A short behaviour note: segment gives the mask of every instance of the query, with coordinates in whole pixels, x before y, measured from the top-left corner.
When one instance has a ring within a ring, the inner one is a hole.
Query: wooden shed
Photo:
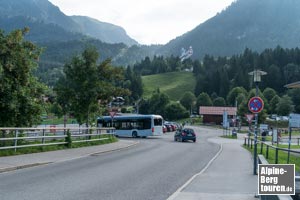
[[[203,123],[218,124],[222,124],[223,120],[223,115],[226,110],[228,116],[228,120],[233,119],[235,119],[235,117],[237,114],[237,108],[235,107],[223,107],[205,106],[200,106],[199,109],[199,114],[203,116]]]

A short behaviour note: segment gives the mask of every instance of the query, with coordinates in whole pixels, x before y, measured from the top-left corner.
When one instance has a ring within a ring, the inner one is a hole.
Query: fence
[[[260,198],[262,200],[293,200],[293,198],[289,195],[261,195]],[[295,176],[295,195],[298,195],[294,197],[297,198],[295,197],[299,196],[300,191],[299,191],[300,189],[299,188],[300,176]],[[269,162],[267,161],[263,155],[258,155],[258,163],[261,164],[269,164]]]
[[[270,151],[268,150],[273,149],[274,149],[275,153],[274,157],[275,159],[275,164],[278,164],[279,151],[287,152],[287,163],[289,163],[290,159],[290,155],[291,153],[295,155],[300,157],[300,152],[299,150],[295,150],[291,149],[283,148],[271,145],[266,142],[259,140],[257,140],[257,145],[261,145],[257,147],[260,147],[260,154],[263,154],[265,150],[265,154],[267,160],[269,157]],[[249,137],[245,137],[244,145],[247,146],[252,149],[254,146],[254,138]]]
[[[16,152],[18,148],[37,147],[55,145],[69,145],[72,143],[77,143],[98,141],[111,139],[109,138],[116,133],[114,128],[97,128],[93,127],[85,128],[58,128],[52,126],[45,128],[0,128],[0,150],[14,149]],[[108,136],[103,138],[103,135]]]
[[[253,159],[258,159],[258,163],[265,164],[270,163],[265,159],[270,159],[268,158],[272,157],[272,162],[274,158],[274,164],[279,164],[279,156],[279,151],[285,152],[288,154],[284,155],[286,158],[286,163],[289,164],[290,160],[290,154],[298,158],[295,159],[299,160],[300,158],[300,151],[291,149],[283,148],[277,146],[273,146],[269,141],[269,143],[265,141],[257,140],[257,146],[258,154],[261,154],[256,158]],[[277,199],[282,200],[291,200],[293,199],[289,196],[285,196],[277,195],[279,196],[267,195],[262,195],[259,199],[273,200]],[[254,138],[249,137],[247,136],[244,141],[244,145],[251,149],[254,148],[255,142]],[[295,182],[296,186],[295,191],[295,195],[296,199],[299,199],[300,192],[299,185],[300,177],[296,176]],[[274,149],[274,152],[270,151],[270,149]],[[273,156],[269,154],[274,153]],[[285,163],[280,163],[280,164],[284,164]]]

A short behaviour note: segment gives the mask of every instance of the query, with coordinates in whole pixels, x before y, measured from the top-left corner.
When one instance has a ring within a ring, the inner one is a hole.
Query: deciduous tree
[[[27,27],[26,29],[13,31],[7,35],[0,31],[0,111],[0,127],[18,127],[31,126],[40,122],[43,109],[43,95],[45,87],[44,85],[40,83],[34,75],[34,71],[37,67],[37,62],[42,50],[32,43],[24,40],[24,36],[29,30]]]
[[[87,47],[81,55],[73,57],[71,61],[64,66],[64,70],[65,76],[63,76],[55,87],[58,97],[61,101],[60,103],[63,107],[68,105],[68,111],[70,110],[80,124],[85,123],[87,127],[95,118],[100,108],[100,103],[107,104],[112,98],[130,92],[127,90],[116,86],[116,82],[123,79],[123,68],[112,67],[110,59],[106,60],[99,64],[97,62],[99,58],[99,55],[96,49],[92,47]]]

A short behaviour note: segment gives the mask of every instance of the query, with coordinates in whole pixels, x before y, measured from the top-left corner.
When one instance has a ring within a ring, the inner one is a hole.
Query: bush
[[[65,138],[65,142],[66,142],[68,143],[64,145],[68,148],[71,148],[72,146],[72,140],[70,131],[68,128],[67,133],[67,137]]]

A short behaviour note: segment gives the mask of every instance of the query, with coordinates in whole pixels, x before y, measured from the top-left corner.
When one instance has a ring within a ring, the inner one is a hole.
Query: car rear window
[[[194,134],[194,130],[193,129],[189,129],[185,131],[187,132],[185,133],[189,133]]]

